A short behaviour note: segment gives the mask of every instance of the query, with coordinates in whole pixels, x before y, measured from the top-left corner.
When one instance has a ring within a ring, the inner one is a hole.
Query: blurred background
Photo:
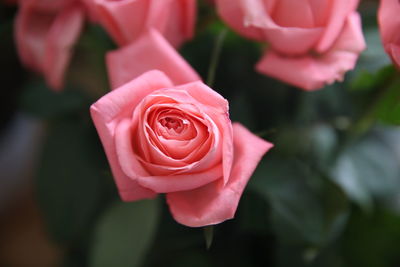
[[[262,54],[262,44],[246,40],[229,30],[224,41],[216,74],[214,89],[230,101],[231,121],[239,121],[258,135],[274,143],[275,147],[261,162],[243,195],[235,218],[214,227],[213,241],[210,249],[206,249],[204,229],[183,227],[173,220],[162,196],[155,200],[125,203],[119,200],[105,156],[88,112],[90,105],[109,90],[104,61],[105,52],[117,48],[100,26],[87,24],[76,48],[67,76],[67,87],[57,94],[48,88],[42,78],[22,67],[17,56],[13,36],[13,22],[17,9],[13,6],[0,4],[0,260],[0,266],[254,266],[305,266],[400,267],[400,87],[400,77],[382,48],[376,21],[378,2],[363,0],[360,7],[368,49],[362,53],[355,70],[347,74],[343,83],[336,83],[316,92],[305,92],[255,72],[253,67]],[[208,2],[199,1],[199,14],[195,38],[184,45],[180,52],[205,80],[207,75],[211,56],[217,37],[226,27],[217,17],[213,8]]]

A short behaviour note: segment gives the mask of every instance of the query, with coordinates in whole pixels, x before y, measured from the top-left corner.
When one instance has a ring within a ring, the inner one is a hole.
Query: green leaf
[[[131,203],[116,203],[107,210],[97,225],[90,258],[90,266],[97,267],[105,266],[134,267],[139,265],[143,259],[153,239],[159,217],[159,204],[157,200],[143,200]]]
[[[352,200],[356,202],[367,211],[371,209],[373,197],[381,197],[390,195],[395,193],[397,188],[400,186],[399,182],[399,166],[395,155],[391,147],[376,135],[370,135],[345,149],[339,156],[333,168],[331,178],[334,182],[341,186],[346,193]]]
[[[339,266],[361,266],[365,267],[388,266],[399,266],[400,258],[399,259],[400,236],[400,216],[392,213],[384,209],[378,209],[371,214],[366,214],[358,211],[353,213],[349,222],[349,225],[341,242],[341,251],[346,263]]]
[[[83,95],[78,91],[70,88],[66,88],[66,89],[60,92],[56,92],[49,88],[42,82],[35,82],[28,85],[25,89],[21,97],[20,102],[20,106],[24,111],[39,117],[44,118],[52,118],[72,112],[83,108],[85,103],[85,99]]]
[[[355,91],[366,91],[371,90],[380,86],[384,86],[384,85],[387,81],[389,79],[394,75],[396,71],[394,67],[392,65],[388,65],[383,67],[376,72],[377,73],[372,73],[366,70],[361,70],[350,84],[350,89],[354,90]]]
[[[398,81],[390,86],[386,91],[382,98],[377,105],[375,115],[381,122],[388,124],[396,125],[400,125],[400,82]]]
[[[104,201],[105,193],[114,188],[111,177],[106,177],[104,154],[95,134],[93,127],[89,124],[82,124],[77,118],[69,119],[50,124],[47,139],[42,154],[39,170],[36,181],[37,197],[50,232],[55,240],[59,242],[71,242],[81,238],[87,231]]]
[[[270,204],[272,211],[273,227],[281,240],[288,243],[299,243],[319,247],[326,245],[340,233],[346,221],[348,214],[348,202],[346,197],[340,189],[316,172],[300,161],[286,158],[274,157],[267,157],[257,170],[250,184],[251,188],[262,195]]]

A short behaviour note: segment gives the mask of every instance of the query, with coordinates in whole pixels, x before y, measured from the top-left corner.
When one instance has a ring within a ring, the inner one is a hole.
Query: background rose
[[[73,45],[76,43],[82,29],[84,21],[84,8],[78,1],[70,0],[51,1],[45,0],[24,0],[19,3],[19,8],[15,23],[15,36],[18,53],[20,58],[24,65],[35,71],[44,75],[49,86],[55,89],[60,89],[63,87],[64,75],[70,59]]]
[[[123,0],[119,1],[105,0],[87,0],[86,3],[92,2],[91,7],[95,9],[96,19],[101,23],[116,42],[121,46],[128,44],[137,38],[149,28],[155,28],[165,36],[171,44],[176,47],[186,40],[192,38],[196,14],[196,0]]]
[[[174,218],[182,224],[195,227],[219,223],[234,216],[243,189],[262,156],[272,145],[252,134],[239,124],[231,124],[228,115],[228,102],[218,94],[199,81],[175,87],[166,75],[158,71],[150,71],[108,94],[91,106],[92,117],[102,141],[121,196],[126,201],[130,201],[152,197],[157,193],[167,193],[167,201]]]
[[[400,27],[400,16],[399,18],[400,5],[399,1],[395,0],[381,0],[379,9],[378,14],[378,19],[382,40],[385,50],[390,56],[395,64],[400,67],[400,35],[399,31]]]
[[[354,68],[358,55],[365,47],[359,16],[355,11],[358,4],[358,0],[321,0],[317,1],[295,0],[268,1],[254,0],[217,0],[218,11],[223,20],[241,34],[249,38],[261,41],[266,41],[271,46],[257,66],[257,70],[263,73],[308,90],[318,89],[327,83],[331,83],[336,80],[341,80],[345,72]]]

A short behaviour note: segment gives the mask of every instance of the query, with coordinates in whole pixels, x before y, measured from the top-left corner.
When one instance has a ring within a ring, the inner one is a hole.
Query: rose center
[[[160,123],[161,125],[169,130],[173,130],[177,133],[181,133],[183,129],[184,123],[181,119],[177,119],[169,117],[165,117],[160,120]]]

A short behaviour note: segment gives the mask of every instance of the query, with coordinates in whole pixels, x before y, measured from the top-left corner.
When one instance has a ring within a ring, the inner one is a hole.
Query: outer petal
[[[223,115],[228,116],[228,112],[229,108],[228,101],[219,94],[206,85],[200,81],[196,81],[188,84],[186,84],[176,87],[177,90],[183,90],[187,92],[195,99],[201,104],[206,105],[215,109]]]
[[[150,1],[150,8],[146,23],[147,27],[158,29],[174,47],[178,47],[186,40],[192,38],[196,19],[196,0],[172,0],[154,1]]]
[[[159,176],[154,176],[140,177],[137,179],[138,183],[144,187],[148,188],[158,193],[165,193],[183,191],[191,190],[205,185],[218,179],[222,178],[222,165],[218,165],[214,167],[202,172],[196,173],[191,173],[179,175]]]
[[[115,151],[118,159],[119,165],[124,173],[133,180],[143,176],[148,176],[149,174],[142,166],[135,154],[133,150],[132,137],[132,123],[130,118],[127,118],[120,121],[117,126],[114,133],[114,137]]]
[[[390,44],[390,43],[385,46],[386,51],[389,53],[389,54],[392,59],[392,61],[396,64],[399,69],[400,67],[400,45],[394,44]]]
[[[90,109],[93,120],[100,137],[113,173],[121,198],[125,201],[131,201],[140,199],[153,197],[155,193],[148,189],[141,187],[138,183],[127,176],[122,170],[118,160],[115,143],[115,130],[122,119],[131,117],[132,111],[143,98],[150,93],[161,88],[173,86],[171,82],[163,73],[157,71],[150,71],[123,86],[117,90],[112,91],[93,104]]]
[[[172,81],[176,85],[182,84],[202,79],[198,75],[192,68],[167,41],[156,30],[151,30],[135,42],[126,47],[107,53],[106,59],[110,82],[112,88],[116,88],[147,71],[155,69],[163,71]]]
[[[365,43],[362,35],[359,15],[354,13],[348,17],[347,22],[343,31],[331,50],[320,56],[309,55],[301,57],[288,57],[282,56],[272,51],[266,53],[256,67],[258,71],[267,75],[277,78],[286,82],[307,90],[313,90],[321,88],[326,84],[332,83],[336,80],[342,80],[344,73],[354,68],[357,59],[360,52],[365,49]]]
[[[182,18],[180,25],[182,28],[182,39],[187,40],[192,38],[194,34],[194,30],[196,21],[197,9],[197,4],[196,0],[178,0],[181,6]],[[170,35],[171,29],[167,28],[166,31],[166,36],[172,36]],[[180,44],[176,43],[175,47],[176,47]]]
[[[116,42],[120,45],[126,45],[138,37],[145,28],[146,17],[149,9],[149,0],[123,0],[119,1],[99,0],[92,0],[95,1],[96,7],[97,20],[101,23]]]
[[[398,16],[400,9],[400,4],[398,0],[380,0],[380,6],[378,12],[378,21],[380,28],[381,37],[384,44],[396,41],[400,41],[400,34],[397,32],[400,28],[400,16]]]
[[[323,34],[315,50],[320,53],[324,52],[331,48],[331,47],[340,34],[347,20],[347,17],[356,10],[359,0],[335,0],[337,1],[332,1],[332,5],[329,19]]]
[[[312,10],[310,0],[279,0],[276,5],[272,13],[271,13],[275,23],[281,26],[286,27],[312,28],[316,26],[314,20],[313,10]]]
[[[399,50],[400,42],[400,36],[399,32],[400,26],[400,18],[398,14],[400,10],[400,4],[398,0],[381,0],[379,9],[378,14],[378,20],[382,41],[384,47],[386,51],[391,57],[394,63],[398,66],[400,66],[400,48]]]
[[[264,38],[262,31],[256,27],[249,25],[245,23],[245,13],[244,13],[241,5],[240,0],[216,0],[218,14],[227,24],[240,34],[248,38],[257,40],[261,41],[265,39]]]
[[[22,6],[17,13],[15,24],[15,36],[18,53],[23,64],[35,71],[42,72],[42,61],[45,51],[45,41],[47,33],[54,18],[54,16],[37,13],[29,6]]]
[[[245,18],[245,24],[250,26],[251,25],[260,29],[264,36],[264,40],[268,41],[275,51],[291,55],[300,54],[308,52],[318,41],[323,31],[323,27],[317,27],[305,28],[292,25],[293,26],[282,26],[277,24],[274,19],[272,19],[271,14],[275,12],[277,7],[281,6],[286,10],[280,11],[281,14],[293,12],[289,5],[283,6],[281,2],[275,1],[249,0],[240,0],[241,2]]]
[[[43,64],[43,70],[48,84],[55,89],[61,89],[63,86],[63,81],[65,72],[71,57],[72,49],[74,45],[77,41],[82,29],[84,22],[84,11],[82,5],[73,5],[63,10],[56,18],[47,36],[45,48],[45,56]]]
[[[232,172],[228,183],[224,187],[221,180],[219,180],[197,189],[188,191],[169,193],[167,195],[167,201],[172,214],[176,221],[182,224],[193,227],[198,227],[215,224],[233,218],[237,208],[238,203],[245,186],[261,158],[273,145],[256,136],[251,133],[238,123],[233,124],[234,140],[234,149],[235,157]]]
[[[288,55],[300,55],[309,52],[309,50],[313,48],[318,41],[323,31],[323,28],[312,28],[308,29],[289,27],[290,28],[280,27],[272,27],[274,28],[264,30],[264,33],[268,41],[273,48],[275,50]]]

